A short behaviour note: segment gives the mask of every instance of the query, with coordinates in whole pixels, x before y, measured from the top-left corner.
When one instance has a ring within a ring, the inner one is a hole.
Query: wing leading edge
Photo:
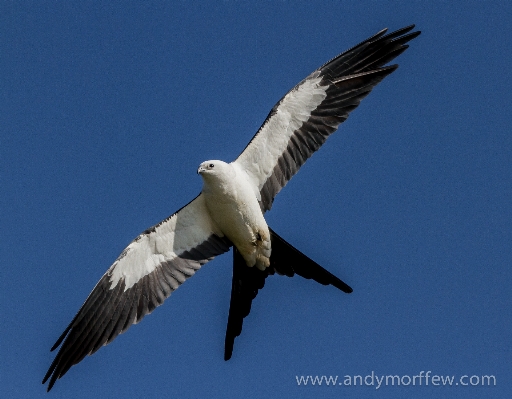
[[[48,392],[52,388],[57,379],[61,378],[71,367],[109,343],[164,302],[167,297],[206,263],[214,257],[229,250],[231,243],[216,230],[206,210],[203,195],[199,196],[170,217],[139,235],[123,252],[103,276],[92,291],[74,318],[54,345],[52,351],[62,345],[43,380],[43,384],[49,379]]]
[[[420,31],[408,33],[415,27],[412,25],[385,35],[385,29],[334,58],[312,73],[286,94],[273,108],[256,134],[235,162],[246,170],[252,182],[260,191],[262,211],[266,211],[270,209],[276,195],[307,160],[327,139],[371,91],[375,86],[396,69],[398,65],[384,66],[408,48],[406,43],[418,36]]]

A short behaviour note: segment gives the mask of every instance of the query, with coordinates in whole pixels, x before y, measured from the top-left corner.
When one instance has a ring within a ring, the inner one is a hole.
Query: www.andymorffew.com
[[[493,375],[470,375],[464,374],[460,376],[433,374],[432,371],[421,371],[415,375],[383,375],[376,374],[373,370],[370,374],[364,375],[295,375],[297,386],[322,386],[337,387],[342,386],[346,387],[355,386],[359,386],[374,387],[374,389],[379,389],[383,387],[396,386],[408,387],[413,386],[449,387],[456,386],[462,387],[491,386],[496,386],[496,377]]]

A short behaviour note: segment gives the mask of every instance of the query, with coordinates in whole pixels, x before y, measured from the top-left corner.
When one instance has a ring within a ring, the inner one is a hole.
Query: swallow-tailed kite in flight
[[[267,275],[276,273],[288,276],[298,275],[326,285],[331,285],[347,293],[353,292],[348,285],[300,252],[276,234],[266,223],[264,213],[271,208],[274,198],[304,163],[328,138],[380,81],[397,69],[397,65],[384,66],[408,48],[406,43],[419,35],[420,31],[412,32],[413,25],[388,34],[385,29],[331,60],[308,76],[284,96],[273,108],[259,130],[236,160],[230,163],[217,160],[203,162],[196,171],[203,178],[203,188],[199,195],[176,213],[140,234],[120,255],[96,285],[76,315],[51,349],[52,351],[62,344],[42,383],[49,379],[48,391],[71,367],[113,340],[164,302],[167,297],[206,263],[234,246],[232,289],[225,342],[225,361],[231,357],[235,337],[241,334],[243,319],[249,314],[252,301],[263,286]]]

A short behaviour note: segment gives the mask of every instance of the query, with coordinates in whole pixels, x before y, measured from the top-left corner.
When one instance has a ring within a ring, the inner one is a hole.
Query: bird
[[[255,135],[237,158],[229,163],[219,160],[209,160],[200,164],[197,171],[204,182],[200,194],[172,215],[138,235],[122,252],[98,282],[72,320],[50,350],[60,348],[43,379],[43,385],[49,380],[47,391],[73,366],[109,343],[160,305],[183,283],[209,261],[233,248],[233,268],[231,294],[225,340],[224,360],[229,360],[232,356],[235,338],[240,335],[244,319],[250,312],[252,301],[263,287],[267,276],[277,274],[291,277],[296,274],[324,285],[331,285],[346,293],[352,293],[351,287],[288,243],[267,225],[264,214],[271,209],[275,197],[305,162],[329,137],[379,82],[397,69],[398,65],[386,65],[406,50],[409,42],[421,34],[411,25],[390,33],[384,29],[327,62],[296,85],[274,106]]]

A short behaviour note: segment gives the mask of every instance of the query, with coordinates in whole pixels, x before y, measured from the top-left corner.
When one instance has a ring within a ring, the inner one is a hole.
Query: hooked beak
[[[200,166],[197,171],[197,174],[200,174],[206,170],[201,166]]]

